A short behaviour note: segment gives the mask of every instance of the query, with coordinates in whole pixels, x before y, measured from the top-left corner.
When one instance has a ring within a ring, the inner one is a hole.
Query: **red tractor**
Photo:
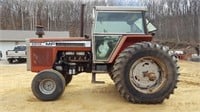
[[[146,7],[132,7],[110,6],[96,6],[94,10],[92,34],[91,38],[82,37],[64,38],[33,38],[28,41],[28,55],[27,64],[28,70],[39,73],[34,78],[32,82],[32,92],[37,98],[44,101],[55,100],[62,94],[67,84],[69,84],[72,79],[73,75],[76,75],[82,72],[92,73],[92,83],[98,82],[95,76],[99,73],[108,73],[114,82],[117,89],[122,97],[131,102],[136,103],[161,103],[172,94],[176,86],[179,73],[176,59],[168,53],[169,49],[167,47],[151,42],[153,36],[152,34],[156,29],[145,17]]]

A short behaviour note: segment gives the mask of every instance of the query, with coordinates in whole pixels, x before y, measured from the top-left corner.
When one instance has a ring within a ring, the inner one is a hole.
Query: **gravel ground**
[[[131,111],[140,112],[200,112],[200,67],[200,63],[194,62],[179,61],[181,75],[180,77],[180,81],[178,84],[178,89],[175,90],[175,94],[171,95],[169,100],[165,100],[162,104],[151,105],[139,104],[133,104],[126,101],[122,98],[116,90],[114,85],[112,81],[107,74],[98,74],[98,80],[103,80],[107,83],[103,84],[91,84],[91,74],[83,73],[73,77],[72,81],[65,89],[65,91],[62,96],[58,100],[54,101],[43,102],[35,98],[31,91],[31,81],[36,74],[26,70],[26,64],[9,64],[5,61],[0,61],[0,112],[127,112]]]

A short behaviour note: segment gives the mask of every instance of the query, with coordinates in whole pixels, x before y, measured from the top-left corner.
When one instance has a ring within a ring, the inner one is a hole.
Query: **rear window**
[[[25,51],[26,50],[26,46],[18,46],[14,48],[14,51]]]

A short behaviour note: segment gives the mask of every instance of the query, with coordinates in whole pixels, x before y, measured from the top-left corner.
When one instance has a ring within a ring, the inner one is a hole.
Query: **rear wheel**
[[[124,50],[119,56],[116,60],[112,73],[113,74],[112,76],[116,86],[121,95],[122,96],[127,100],[136,103],[159,103],[163,102],[165,98],[168,98],[171,93],[173,93],[175,86],[176,88],[178,73],[178,66],[176,65],[176,61],[173,57],[169,55],[167,50],[162,46],[155,44],[147,42],[142,42],[144,43],[139,43],[131,46]]]
[[[113,73],[111,73],[113,72],[109,73],[109,75],[112,81],[113,79]]]
[[[21,63],[27,62],[26,61],[26,59],[22,58],[17,60]]]
[[[55,100],[60,97],[63,92],[65,88],[65,80],[63,76],[58,72],[54,70],[50,70],[52,69],[48,70],[45,70],[38,73],[34,78],[32,82],[32,91],[35,96],[39,99],[44,101]]]

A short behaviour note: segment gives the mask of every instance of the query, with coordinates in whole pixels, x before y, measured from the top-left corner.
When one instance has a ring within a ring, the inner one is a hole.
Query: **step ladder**
[[[96,74],[101,73],[107,73],[107,71],[99,71],[93,70],[92,73],[92,78],[91,83],[102,84],[106,83],[103,81],[97,81],[96,78]]]

